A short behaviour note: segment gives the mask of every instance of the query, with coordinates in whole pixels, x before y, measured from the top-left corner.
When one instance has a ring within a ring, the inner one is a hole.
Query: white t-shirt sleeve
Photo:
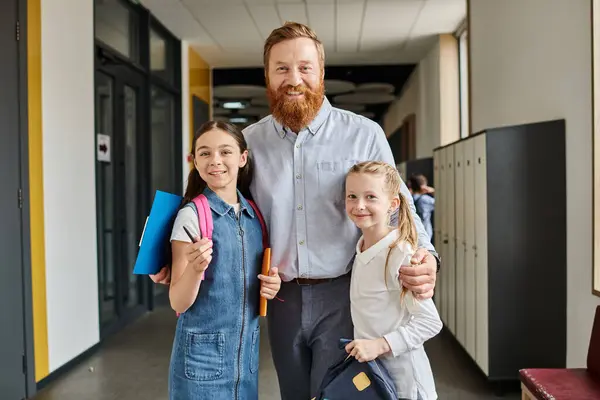
[[[189,237],[183,228],[185,226],[194,237],[201,237],[198,220],[197,214],[192,207],[186,206],[181,209],[178,213],[174,222],[174,223],[170,240],[172,241],[174,240],[186,242],[190,243],[191,241]]]

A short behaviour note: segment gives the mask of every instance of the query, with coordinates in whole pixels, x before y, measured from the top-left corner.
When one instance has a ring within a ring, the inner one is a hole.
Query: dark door
[[[144,102],[147,96],[143,91],[143,79],[137,72],[117,63],[109,62],[97,70],[96,79],[97,205],[99,256],[99,285],[101,332],[103,336],[119,329],[147,309],[147,286],[140,276],[132,274],[138,248],[138,243],[143,227],[143,208],[144,178],[143,157],[145,145],[142,137],[144,119],[140,117]]]
[[[22,214],[20,206],[20,190],[21,170],[19,124],[19,82],[18,43],[16,39],[17,0],[0,1],[0,45],[3,55],[0,60],[0,134],[0,276],[4,277],[0,282],[0,359],[0,398],[10,400],[18,400],[25,397],[26,389],[26,377],[24,373],[24,312],[23,301]]]

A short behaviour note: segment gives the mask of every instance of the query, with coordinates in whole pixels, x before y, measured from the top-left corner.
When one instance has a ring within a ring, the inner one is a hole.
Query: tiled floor
[[[135,323],[110,339],[92,356],[66,374],[50,384],[35,396],[33,400],[167,400],[167,373],[175,321],[175,314],[167,309],[161,309],[145,316]],[[477,371],[458,346],[445,332],[427,343],[426,348],[433,368],[440,400],[485,400],[495,398]],[[264,333],[261,340],[260,387],[260,400],[279,400],[277,381],[266,336]],[[504,396],[506,400],[520,400],[518,393]]]

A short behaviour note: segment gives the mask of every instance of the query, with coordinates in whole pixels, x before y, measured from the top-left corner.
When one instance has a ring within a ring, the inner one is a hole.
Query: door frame
[[[12,0],[17,2],[19,30],[18,53],[19,70],[18,83],[20,155],[20,180],[22,191],[23,204],[21,210],[22,254],[24,327],[24,342],[26,394],[29,398],[37,392],[37,386],[35,377],[34,338],[33,315],[32,270],[31,261],[31,234],[29,162],[28,87],[28,52],[27,45],[28,41],[27,28],[27,0]]]
[[[126,64],[107,66],[97,65],[95,71],[95,81],[100,73],[111,77],[115,85],[113,95],[116,108],[112,110],[113,126],[113,139],[112,144],[113,162],[119,161],[116,157],[121,157],[124,150],[120,141],[115,139],[116,135],[124,134],[123,130],[124,126],[118,124],[124,122],[123,111],[119,105],[122,100],[123,90],[127,86],[137,89],[136,108],[136,162],[138,169],[146,169],[149,163],[148,144],[143,139],[143,133],[147,131],[146,120],[144,113],[149,96],[143,73],[138,70]],[[101,340],[119,331],[140,316],[150,308],[148,292],[149,292],[149,283],[141,279],[141,297],[142,303],[130,309],[122,303],[122,296],[128,288],[129,280],[129,274],[115,264],[114,278],[115,282],[115,295],[116,299],[115,310],[117,317],[115,321],[106,325],[100,325],[100,334]],[[126,185],[118,172],[112,175],[118,177],[113,183],[114,187],[113,204],[119,204],[115,200],[123,195]],[[147,190],[147,179],[141,179],[135,184],[138,188],[138,204],[143,205],[146,200],[143,195]],[[141,212],[145,207],[138,207],[135,216],[136,221],[141,228],[145,216]],[[121,260],[123,252],[123,243],[119,243],[117,247],[113,247],[117,259]],[[115,222],[119,220],[116,213],[117,209],[113,208]],[[99,298],[99,312],[102,313],[102,303]],[[98,175],[96,171],[96,184],[98,184]],[[98,225],[101,216],[97,215]],[[119,62],[114,57],[112,61]],[[116,228],[122,228],[119,224]],[[102,284],[98,279],[98,285]],[[99,235],[99,246],[101,245]]]

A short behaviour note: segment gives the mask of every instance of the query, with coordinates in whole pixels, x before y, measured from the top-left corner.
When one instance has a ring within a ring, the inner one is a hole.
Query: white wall
[[[420,75],[419,73],[421,124],[417,126],[417,145],[417,158],[430,157],[433,155],[433,149],[440,145],[441,108],[440,85],[440,44],[438,39],[435,45],[424,59],[419,63]]]
[[[591,295],[592,255],[592,178],[591,21],[589,1],[539,0],[477,0],[470,3],[471,14],[469,32],[471,42],[472,110],[472,131],[476,132],[487,128],[559,118],[566,118],[567,206],[567,284],[568,292],[567,315],[567,363],[569,367],[584,367],[595,308],[600,302],[600,298]],[[536,282],[530,282],[533,291]]]
[[[93,0],[53,0],[41,2],[43,154],[47,316],[49,362],[50,372],[77,356],[99,341],[95,181],[94,82],[94,67]]]
[[[389,136],[401,126],[404,119],[409,115],[414,113],[416,116],[416,120],[417,132],[420,132],[420,121],[421,119],[419,98],[420,94],[419,75],[419,67],[417,66],[413,71],[403,88],[402,92],[398,98],[390,105],[383,119],[383,129],[387,136]]]
[[[189,45],[187,41],[181,40],[181,74],[182,118],[182,176],[183,182],[182,186],[184,193],[187,183],[188,174],[190,169],[190,165],[187,161],[187,157],[191,150],[190,145],[191,115],[191,105],[189,83],[189,77],[190,73],[189,68]]]
[[[416,158],[432,157],[434,148],[458,139],[459,124],[458,95],[458,63],[456,41],[447,35],[441,35],[424,59],[420,61],[405,85],[402,93],[398,99],[391,104],[384,118],[384,131],[388,136],[395,132],[402,124],[404,118],[412,113],[416,113]]]

